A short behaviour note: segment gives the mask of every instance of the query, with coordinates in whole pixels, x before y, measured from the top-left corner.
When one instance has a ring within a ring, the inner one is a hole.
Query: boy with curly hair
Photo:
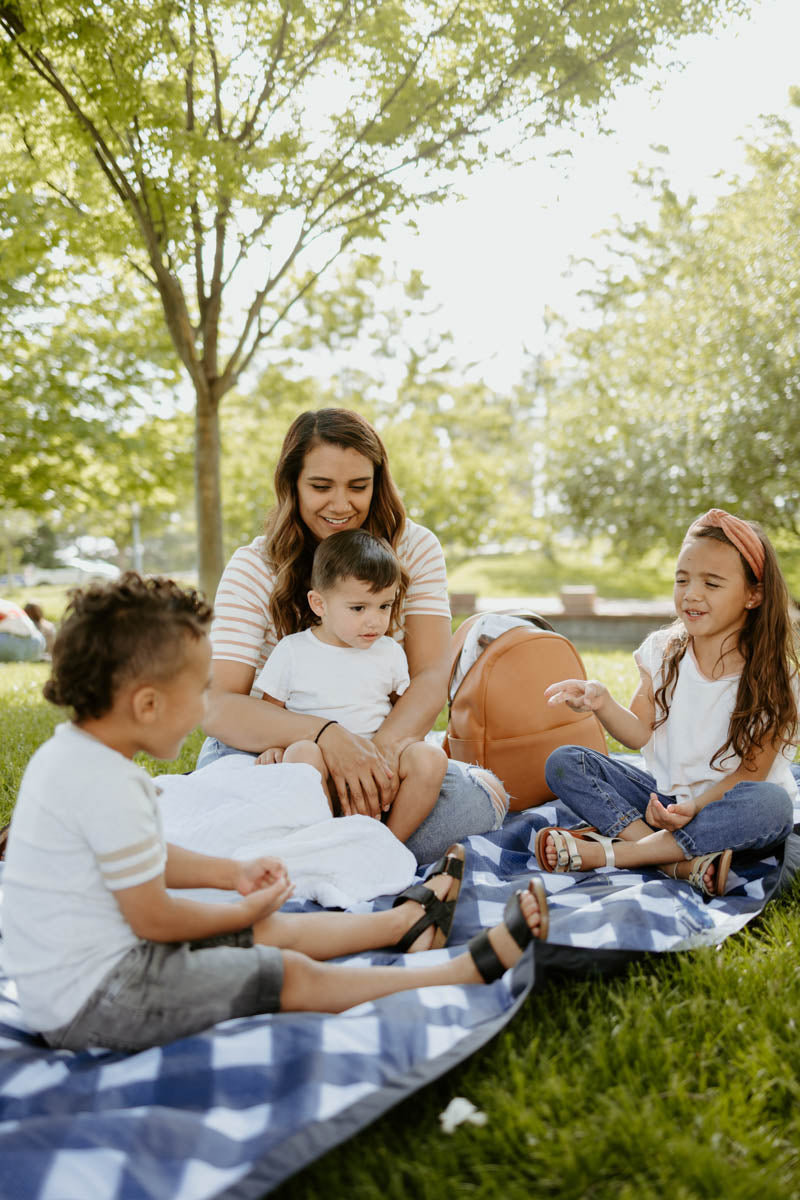
[[[211,678],[210,607],[199,594],[167,580],[127,573],[117,581],[74,592],[53,649],[52,675],[43,692],[52,703],[71,706],[75,714],[33,756],[25,772],[12,821],[4,878],[3,940],[9,972],[16,979],[23,1015],[51,1046],[79,1050],[90,1046],[134,1051],[197,1032],[223,1019],[282,1009],[336,1012],[396,991],[443,983],[472,983],[495,978],[518,959],[521,946],[546,933],[546,903],[540,888],[511,897],[503,924],[474,938],[467,953],[434,967],[359,967],[317,961],[388,946],[401,953],[445,945],[451,926],[463,868],[463,847],[453,846],[424,883],[411,886],[390,909],[375,914],[278,912],[293,890],[281,861],[264,856],[245,862],[201,854],[164,842],[155,781],[131,760],[139,750],[164,760],[175,757],[186,734],[203,721]],[[238,891],[242,899],[229,903],[198,902],[173,894],[173,889],[201,887]]]

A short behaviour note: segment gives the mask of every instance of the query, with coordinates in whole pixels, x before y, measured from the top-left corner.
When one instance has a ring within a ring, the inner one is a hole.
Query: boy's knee
[[[448,759],[442,748],[427,742],[422,741],[413,743],[404,749],[401,756],[401,770],[406,777],[410,772],[427,780],[441,782],[447,769]]]
[[[291,744],[284,750],[283,763],[301,763],[313,766],[324,775],[326,771],[323,755],[319,747],[312,740],[302,740]]]

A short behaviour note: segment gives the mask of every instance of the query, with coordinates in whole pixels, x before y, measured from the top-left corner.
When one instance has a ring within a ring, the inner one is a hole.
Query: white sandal
[[[600,868],[584,868],[578,841],[589,840],[597,843],[603,848],[605,859],[603,867],[615,867],[615,856],[613,845],[622,839],[608,837],[593,831],[571,831],[558,827],[547,827],[537,832],[535,843],[535,852],[538,865],[545,871],[554,873],[578,872]],[[555,866],[551,867],[548,863],[545,853],[545,845],[547,837],[551,838],[556,851],[557,858]]]

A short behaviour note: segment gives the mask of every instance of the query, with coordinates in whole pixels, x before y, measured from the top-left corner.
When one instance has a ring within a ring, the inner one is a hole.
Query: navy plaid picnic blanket
[[[544,964],[579,970],[638,953],[674,951],[722,941],[758,914],[786,872],[775,857],[733,863],[727,896],[706,903],[686,885],[654,872],[606,870],[577,875],[545,875],[551,914],[550,938],[492,986],[437,987],[391,996],[338,1015],[284,1014],[233,1020],[167,1046],[132,1055],[99,1051],[77,1053],[51,1050],[25,1028],[0,959],[0,1197],[4,1200],[246,1200],[262,1196],[283,1180],[467,1057],[505,1026],[524,1001]],[[537,869],[533,849],[536,830],[546,824],[578,824],[567,810],[556,803],[510,817],[499,832],[468,839],[465,878],[448,950],[426,952],[429,962],[455,952],[476,930],[500,921],[506,898]],[[361,961],[388,962],[392,956],[372,953]],[[386,896],[375,907],[391,904]]]

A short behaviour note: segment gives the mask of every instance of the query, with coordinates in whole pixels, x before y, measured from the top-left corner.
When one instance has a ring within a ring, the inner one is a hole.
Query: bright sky
[[[534,354],[543,347],[543,314],[546,306],[566,314],[577,313],[577,279],[565,278],[571,256],[598,255],[597,231],[609,226],[617,211],[628,219],[642,213],[629,175],[640,163],[662,162],[679,193],[693,192],[708,202],[720,188],[713,175],[740,171],[745,163],[741,138],[757,127],[760,114],[787,113],[789,87],[800,84],[800,0],[754,0],[752,15],[709,37],[687,39],[680,51],[686,69],[666,77],[661,91],[652,94],[644,87],[629,88],[616,100],[604,124],[617,132],[605,137],[590,133],[566,140],[574,154],[548,161],[543,151],[537,162],[519,168],[492,166],[463,183],[464,198],[424,212],[419,218],[420,236],[391,239],[386,249],[406,265],[420,267],[430,288],[429,300],[442,306],[436,321],[455,335],[454,354],[460,362],[481,361],[481,374],[496,388],[518,382],[527,350]],[[654,154],[650,145],[667,145],[670,158]]]

